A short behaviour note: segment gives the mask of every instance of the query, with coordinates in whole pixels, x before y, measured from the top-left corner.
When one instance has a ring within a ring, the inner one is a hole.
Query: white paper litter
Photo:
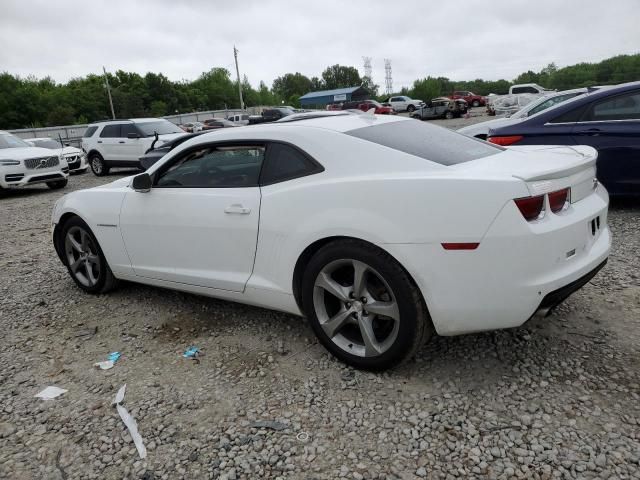
[[[34,396],[46,400],[50,400],[55,398],[67,392],[69,390],[64,389],[54,386],[49,386]]]
[[[126,427],[127,427],[136,447],[136,448],[141,459],[146,458],[147,451],[143,443],[142,437],[139,433],[136,421],[120,403],[123,401],[126,389],[126,383],[117,392],[114,402],[116,405],[117,410]]]
[[[103,361],[95,363],[94,362],[94,366],[100,368],[101,370],[105,370],[113,368],[114,364],[114,362],[110,360],[106,360],[108,361]]]

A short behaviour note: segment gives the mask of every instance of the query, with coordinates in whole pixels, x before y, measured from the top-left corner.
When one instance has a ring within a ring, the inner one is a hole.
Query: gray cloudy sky
[[[392,60],[394,88],[410,85],[414,79],[431,75],[459,79],[510,79],[530,68],[537,71],[552,61],[561,66],[587,61],[597,61],[621,53],[640,52],[640,0],[471,0],[443,1],[409,0],[384,1],[206,0],[179,1],[175,0],[1,0],[0,12],[0,70],[21,75],[50,76],[58,81],[99,72],[104,64],[109,70],[162,72],[173,80],[194,79],[202,72],[218,65],[233,70],[233,43],[238,46],[241,74],[246,74],[254,87],[263,79],[269,86],[274,78],[285,73],[298,71],[308,76],[319,76],[326,66],[337,63],[356,66],[362,74],[362,56],[372,56],[374,82],[384,86],[384,57]]]

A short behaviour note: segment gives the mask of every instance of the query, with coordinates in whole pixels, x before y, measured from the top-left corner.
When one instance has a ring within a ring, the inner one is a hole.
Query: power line
[[[364,67],[364,76],[367,77],[370,83],[373,84],[372,75],[371,57],[363,56],[362,59],[363,59]]]
[[[393,86],[392,75],[391,60],[389,59],[384,59],[385,69],[385,78],[386,94],[389,95],[393,93]]]

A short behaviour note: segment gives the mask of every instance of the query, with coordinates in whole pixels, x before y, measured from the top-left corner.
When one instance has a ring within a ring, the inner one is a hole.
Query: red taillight
[[[514,201],[516,205],[524,217],[527,221],[531,221],[535,220],[539,218],[542,212],[544,205],[544,194],[539,196],[530,197],[515,199]]]
[[[495,144],[503,146],[508,146],[516,143],[523,139],[523,135],[515,135],[511,136],[495,136],[489,137],[488,141]]]
[[[569,199],[570,192],[570,188],[566,188],[548,194],[550,208],[552,212],[557,213],[563,210],[566,204]]]
[[[479,243],[441,243],[442,247],[446,250],[475,250],[479,245]]]

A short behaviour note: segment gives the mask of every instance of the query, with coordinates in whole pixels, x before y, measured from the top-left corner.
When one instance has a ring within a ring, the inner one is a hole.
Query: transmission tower
[[[393,86],[392,75],[391,60],[389,59],[384,59],[385,69],[385,78],[386,94],[389,95],[393,93]]]
[[[364,76],[368,78],[370,83],[373,84],[372,78],[372,74],[371,57],[363,56],[362,59],[363,59],[364,67]]]

